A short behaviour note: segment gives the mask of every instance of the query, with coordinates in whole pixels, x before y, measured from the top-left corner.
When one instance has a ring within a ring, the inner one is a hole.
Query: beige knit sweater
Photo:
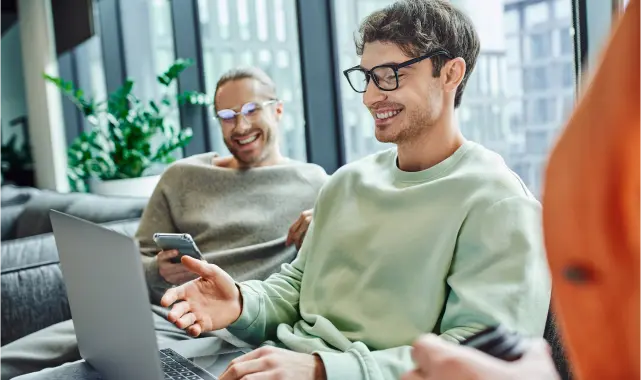
[[[319,166],[290,160],[280,165],[240,170],[224,168],[213,165],[214,152],[178,160],[164,172],[143,214],[136,237],[139,241],[152,303],[157,304],[164,293],[171,286],[159,274],[155,256],[159,250],[152,238],[154,233],[190,233],[208,262],[216,264],[229,273],[235,280],[264,279],[278,270],[283,263],[292,261],[296,253],[294,247],[285,247],[285,237],[290,226],[299,216],[302,211],[313,207],[317,194],[327,178],[325,171]]]

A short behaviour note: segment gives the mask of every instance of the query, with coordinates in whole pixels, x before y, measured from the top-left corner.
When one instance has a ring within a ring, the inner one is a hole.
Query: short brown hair
[[[216,85],[214,96],[214,109],[216,109],[215,101],[217,93],[220,87],[229,82],[246,79],[254,79],[267,87],[268,91],[272,93],[273,98],[275,99],[277,93],[276,86],[272,79],[262,70],[256,67],[242,67],[229,70],[221,76]]]
[[[377,41],[392,43],[396,45],[409,57],[417,57],[434,50],[441,49],[448,51],[452,57],[462,57],[466,63],[466,73],[456,92],[455,101],[455,108],[460,105],[466,82],[473,70],[480,50],[480,43],[478,35],[470,18],[447,0],[402,0],[371,14],[362,21],[355,42],[358,56],[362,56],[365,44]],[[449,59],[441,54],[431,59],[434,67],[433,76],[438,77],[443,66]]]

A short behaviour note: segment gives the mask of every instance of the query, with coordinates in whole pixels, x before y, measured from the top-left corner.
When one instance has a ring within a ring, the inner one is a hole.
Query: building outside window
[[[474,72],[468,81],[461,106],[457,113],[461,128],[466,137],[480,143],[502,155],[510,167],[521,176],[528,187],[538,196],[541,189],[541,173],[551,145],[573,106],[575,89],[571,5],[571,0],[451,0],[467,12],[474,22],[481,39],[481,52]],[[341,83],[341,94],[345,145],[347,162],[389,147],[376,141],[372,117],[362,103],[362,95],[353,91],[344,79]],[[344,69],[359,64],[359,58],[355,53],[353,37],[361,20],[373,11],[391,4],[394,0],[356,0],[348,2],[334,0],[340,68]]]
[[[125,63],[127,76],[135,81],[135,93],[143,100],[149,100],[156,99],[164,88],[157,80],[157,75],[165,71],[175,60],[175,53],[173,34],[171,9],[170,0],[128,0],[123,2],[120,10],[123,38]],[[170,89],[170,94],[175,94],[177,90],[175,82]],[[183,58],[196,58],[194,57],[179,57]]]
[[[284,103],[285,113],[280,126],[280,142],[281,152],[291,158],[306,161],[305,129],[298,35],[295,0],[198,0],[198,14],[201,32],[207,94],[213,95],[217,81],[222,74],[232,68],[243,66],[257,66],[264,70],[276,83],[279,97]],[[218,123],[214,122],[211,134],[211,140],[215,151],[228,155]]]

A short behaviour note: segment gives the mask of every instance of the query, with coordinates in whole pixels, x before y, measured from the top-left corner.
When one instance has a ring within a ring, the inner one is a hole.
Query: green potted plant
[[[29,186],[31,187],[35,185],[34,178],[33,162],[31,155],[31,151],[26,141],[23,141],[22,145],[18,145],[18,136],[13,134],[7,142],[1,146],[1,151],[2,183],[11,183],[20,186]]]
[[[188,144],[192,137],[192,128],[182,128],[170,118],[177,112],[178,105],[208,106],[211,102],[206,95],[198,92],[186,92],[176,95],[169,95],[169,87],[183,71],[193,64],[193,60],[177,59],[167,71],[157,77],[158,82],[166,89],[159,100],[143,102],[133,94],[134,81],[128,80],[118,89],[109,95],[107,100],[97,101],[87,96],[71,82],[44,74],[44,78],[58,87],[81,111],[92,127],[75,139],[68,149],[68,176],[72,191],[88,191],[108,195],[150,196],[160,176],[148,174],[157,166],[165,167],[176,159],[174,152]]]

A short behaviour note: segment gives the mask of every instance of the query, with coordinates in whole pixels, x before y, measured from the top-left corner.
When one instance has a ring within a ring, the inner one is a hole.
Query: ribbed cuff
[[[174,285],[168,282],[159,274],[159,270],[157,260],[154,258],[146,260],[142,263],[144,264],[145,276],[148,288],[150,294],[150,298],[153,304],[159,305],[161,299],[166,291]]]
[[[327,380],[342,380],[346,379],[355,380],[366,380],[365,371],[361,364],[361,361],[357,353],[353,352],[336,353],[328,352],[317,352],[313,353],[320,356],[324,364]]]
[[[241,293],[243,302],[242,310],[241,314],[237,320],[227,327],[228,330],[246,330],[253,324],[260,314],[261,304],[261,299],[259,295],[246,285],[236,283]]]

